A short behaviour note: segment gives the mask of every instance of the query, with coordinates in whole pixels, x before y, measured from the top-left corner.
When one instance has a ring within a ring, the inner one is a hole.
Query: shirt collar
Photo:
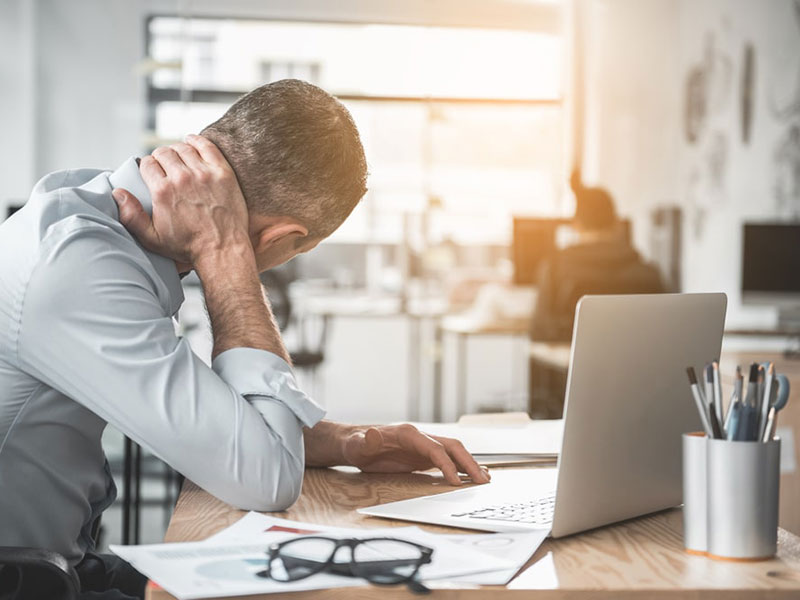
[[[152,197],[140,174],[136,157],[130,157],[117,169],[108,176],[112,189],[123,188],[135,196],[140,202],[147,213],[152,215]],[[180,307],[184,300],[184,295],[179,274],[175,262],[171,259],[143,249],[156,271],[167,287],[170,297],[171,314],[175,314]]]

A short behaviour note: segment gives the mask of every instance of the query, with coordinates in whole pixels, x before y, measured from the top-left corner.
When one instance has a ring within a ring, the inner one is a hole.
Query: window
[[[562,41],[560,36],[520,31],[365,24],[285,22],[233,19],[189,19],[156,16],[149,21],[149,52],[152,68],[148,86],[153,144],[175,140],[215,120],[238,96],[263,83],[293,76],[318,84],[341,99],[351,111],[361,133],[370,167],[369,194],[331,241],[399,244],[405,237],[409,218],[435,212],[441,216],[427,231],[432,237],[462,244],[508,244],[512,214],[559,215],[558,194],[563,179]]]

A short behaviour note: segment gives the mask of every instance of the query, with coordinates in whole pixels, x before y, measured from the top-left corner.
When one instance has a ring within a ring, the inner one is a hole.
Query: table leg
[[[122,544],[126,545],[130,544],[130,522],[131,500],[131,478],[132,456],[132,441],[125,435],[124,440],[123,471],[122,524]]]
[[[419,317],[408,315],[409,321],[409,349],[408,354],[409,368],[407,408],[409,421],[419,421],[420,415],[420,350],[421,326]]]
[[[443,366],[443,332],[438,320],[434,326],[434,362],[433,385],[433,421],[438,423],[442,422],[443,414],[443,379],[442,374]]]
[[[135,443],[134,477],[133,515],[133,536],[134,544],[139,544],[140,540],[141,526],[140,528],[141,508],[141,447]]]
[[[457,409],[456,420],[466,413],[467,409],[466,386],[467,382],[466,347],[467,338],[463,333],[458,333],[456,337],[457,339],[457,387],[456,391],[457,395],[456,401]]]

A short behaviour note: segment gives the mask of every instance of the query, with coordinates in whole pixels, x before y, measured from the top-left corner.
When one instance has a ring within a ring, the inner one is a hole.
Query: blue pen
[[[736,402],[730,407],[727,419],[728,420],[727,435],[727,440],[732,441],[739,440],[738,433],[740,426],[741,415],[744,404],[741,402]]]

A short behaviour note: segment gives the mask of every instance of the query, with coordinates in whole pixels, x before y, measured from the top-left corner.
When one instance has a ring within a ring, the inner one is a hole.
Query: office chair
[[[662,293],[666,292],[659,270],[653,264],[641,263],[617,272],[588,272],[574,273],[560,280],[553,294],[551,312],[546,315],[534,315],[531,328],[531,340],[538,341],[569,343],[572,335],[576,307],[582,296],[589,295]],[[539,418],[558,418],[562,417],[567,377],[567,372],[531,359],[529,366],[529,413]]]
[[[16,547],[0,547],[0,600],[73,600],[77,600],[80,590],[80,581],[74,568],[70,566],[64,556],[58,553],[38,548]]]

